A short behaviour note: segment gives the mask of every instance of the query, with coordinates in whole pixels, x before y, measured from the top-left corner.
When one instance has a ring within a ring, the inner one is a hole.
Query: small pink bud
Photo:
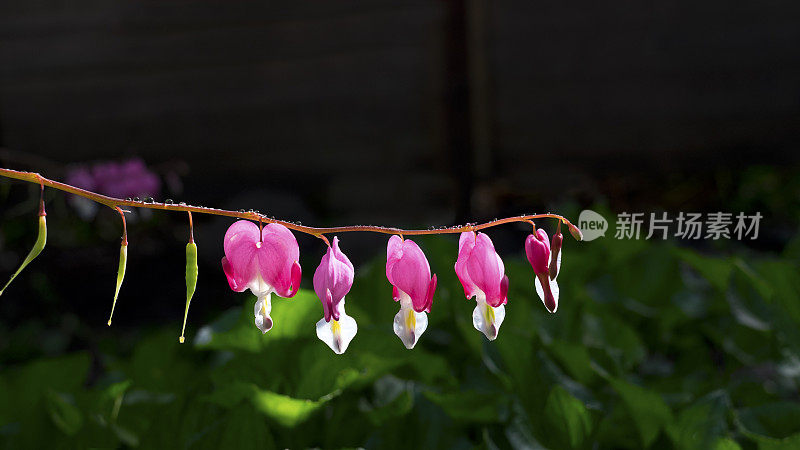
[[[547,234],[544,230],[540,228],[535,233],[528,236],[525,243],[526,256],[533,269],[536,274],[548,273],[548,267],[550,260],[551,250]]]
[[[559,294],[559,289],[557,281],[555,280],[560,262],[560,249],[563,237],[559,231],[554,236],[552,246],[553,250],[551,253],[551,245],[545,231],[541,229],[537,229],[535,233],[528,236],[525,243],[526,254],[536,276],[535,281],[535,285],[537,293],[548,311],[554,314],[558,308]],[[551,268],[554,269],[551,273]]]

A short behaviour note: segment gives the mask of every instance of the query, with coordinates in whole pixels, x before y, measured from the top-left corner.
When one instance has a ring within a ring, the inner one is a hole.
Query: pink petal
[[[540,274],[537,274],[537,290],[547,310],[552,313],[556,312],[558,305],[557,291],[554,290],[553,287],[557,288],[556,282],[550,279],[547,273]],[[541,292],[538,291],[541,286]]]
[[[243,288],[239,292],[256,278],[257,273],[256,252],[256,245],[259,239],[259,231],[257,225],[249,221],[241,220],[231,225],[226,232],[223,243],[225,255],[229,265],[229,271],[232,277],[236,282],[237,288]]]
[[[322,302],[324,311],[324,315],[326,322],[329,322],[332,316],[333,310],[333,299],[331,291],[327,288],[324,297],[320,297]],[[338,320],[337,316],[334,320]]]
[[[299,258],[299,247],[292,233],[283,225],[272,223],[265,226],[262,231],[262,241],[257,253],[258,270],[265,282],[274,288],[277,294],[283,297],[289,297],[294,295],[299,287],[300,267],[298,262]]]
[[[338,305],[352,287],[354,275],[353,265],[346,256],[340,250],[338,244],[338,238],[334,236],[333,245],[327,251],[315,272],[313,281],[315,291],[321,300],[325,298],[329,293],[331,296],[331,306],[335,316],[338,316]],[[326,312],[326,320],[329,320],[330,313]]]
[[[419,309],[415,305],[415,309],[418,313],[424,311],[429,313],[432,305],[433,298],[437,285],[437,278],[435,274],[432,277],[427,290],[425,303],[424,307]]]
[[[423,310],[427,301],[426,297],[431,278],[430,268],[427,260],[424,254],[417,244],[407,238],[402,245],[402,256],[390,266],[387,260],[387,266],[388,278],[393,285],[410,296],[416,309]]]
[[[468,299],[474,296],[476,287],[469,275],[469,271],[467,269],[467,264],[476,242],[476,237],[474,232],[465,232],[460,234],[459,245],[459,252],[457,260],[455,264],[455,271],[463,287],[466,298]]]
[[[535,233],[528,236],[525,243],[526,256],[533,269],[536,274],[544,273],[548,273],[548,266],[550,259],[550,246],[546,232],[540,228]]]
[[[491,306],[496,308],[502,304],[507,303],[507,296],[509,285],[509,280],[507,276],[503,276],[500,287],[500,297],[502,300],[501,302],[493,304],[494,303],[489,303]]]
[[[402,257],[403,251],[403,239],[396,235],[390,236],[387,246],[387,254],[386,275],[388,280],[392,283],[391,269],[396,262]]]
[[[477,240],[474,249],[468,261],[467,266],[470,277],[474,283],[486,296],[487,303],[497,303],[503,301],[500,297],[500,284],[504,276],[502,263],[499,258],[489,237],[483,233],[478,233]]]
[[[226,257],[222,257],[222,266],[228,282],[231,289],[237,292],[241,292],[246,289],[248,283],[244,280],[237,278],[237,277],[230,264]]]
[[[302,273],[301,268],[299,262],[295,261],[292,266],[291,271],[291,290],[283,297],[290,298],[295,296],[299,289]]]

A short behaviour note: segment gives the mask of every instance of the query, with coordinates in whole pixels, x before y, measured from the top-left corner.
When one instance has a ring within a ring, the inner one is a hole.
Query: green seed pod
[[[16,272],[12,276],[0,292],[0,296],[10,284],[26,266],[38,256],[44,248],[46,244],[47,237],[46,216],[44,215],[39,215],[38,234],[36,242]]]
[[[120,254],[118,270],[115,292],[112,307],[111,313],[108,322],[109,327],[111,324],[114,311],[119,292],[124,278],[126,268],[127,254],[127,242],[123,242],[120,249]]]
[[[181,335],[179,338],[179,343],[184,343],[185,339],[184,335],[187,318],[191,300],[195,291],[198,276],[197,253],[197,245],[193,242],[189,242],[186,247],[186,300],[185,311]]]

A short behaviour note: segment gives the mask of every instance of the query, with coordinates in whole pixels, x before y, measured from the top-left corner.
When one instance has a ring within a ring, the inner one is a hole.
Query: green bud
[[[124,278],[126,268],[127,254],[127,242],[123,242],[120,249],[120,254],[117,277],[115,292],[112,307],[111,313],[108,322],[109,327],[111,324],[114,311],[119,292]]]
[[[197,245],[193,242],[189,242],[186,247],[186,300],[185,311],[182,330],[179,340],[180,343],[184,343],[185,339],[184,335],[187,318],[191,300],[195,291],[198,276],[197,253]]]
[[[0,292],[0,296],[10,284],[26,266],[38,256],[45,247],[47,239],[46,215],[39,215],[38,234],[37,240],[17,271],[13,274],[9,280]]]

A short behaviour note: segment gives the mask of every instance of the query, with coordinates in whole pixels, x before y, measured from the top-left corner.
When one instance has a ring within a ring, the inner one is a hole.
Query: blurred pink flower
[[[122,198],[141,196],[156,196],[160,193],[161,185],[161,180],[155,173],[149,170],[141,159],[134,158],[123,162],[99,162],[90,166],[86,165],[75,166],[68,170],[65,181],[68,184],[84,189],[89,190],[113,197]]]

